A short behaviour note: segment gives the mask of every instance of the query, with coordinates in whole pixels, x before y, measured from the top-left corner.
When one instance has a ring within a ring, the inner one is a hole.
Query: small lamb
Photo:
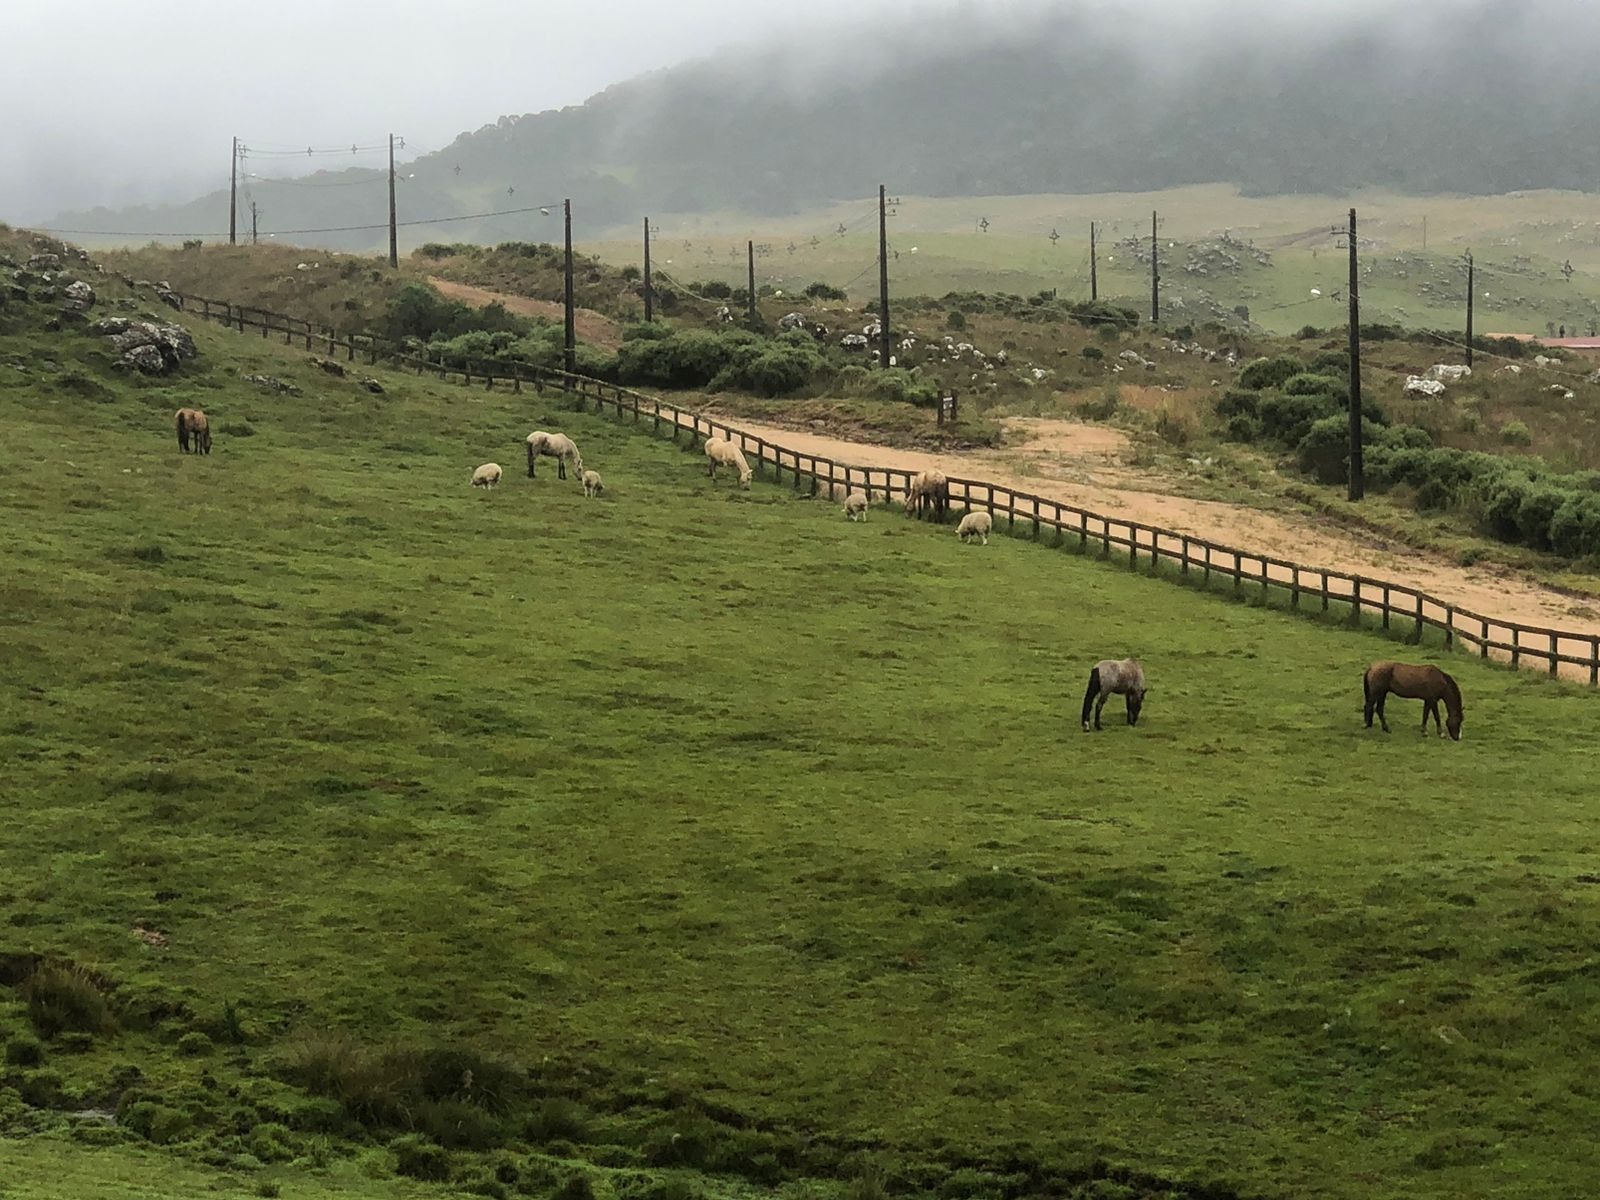
[[[992,517],[988,512],[977,511],[967,513],[958,525],[958,536],[963,543],[974,537],[981,537],[982,544],[987,545],[988,537],[993,525]]]
[[[869,504],[867,496],[861,491],[851,491],[847,496],[844,502],[844,513],[849,520],[854,521],[866,519]]]
[[[502,469],[498,463],[488,463],[478,467],[474,472],[471,478],[471,486],[476,487],[493,488],[498,484],[502,476]]]
[[[592,470],[585,470],[582,475],[581,480],[584,493],[586,497],[594,497],[600,495],[604,490],[604,483],[599,472]]]

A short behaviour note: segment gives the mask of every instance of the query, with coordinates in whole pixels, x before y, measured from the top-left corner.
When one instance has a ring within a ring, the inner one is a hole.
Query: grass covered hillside
[[[382,372],[375,396],[267,340],[196,326],[199,356],[172,378],[127,379],[78,328],[48,332],[34,300],[1,309],[0,761],[6,762],[0,870],[0,1170],[8,1196],[241,1195],[849,1198],[1573,1196],[1594,1177],[1600,1100],[1588,1066],[1596,1030],[1593,696],[1588,691],[1237,604],[1003,536],[984,549],[880,509],[862,526],[784,486],[711,484],[698,454],[531,393],[482,392]],[[1389,655],[1446,660],[1468,698],[1464,742],[1417,738],[1415,705],[1394,703],[1392,736],[1360,728],[1360,669]],[[1154,685],[1139,726],[1082,734],[1076,709],[1092,662],[1139,653]],[[569,431],[609,485],[603,499],[518,464],[522,437],[536,427]],[[209,458],[177,453],[171,411],[189,403],[209,411],[217,441]],[[264,394],[239,379],[261,371],[300,386],[302,395]],[[469,488],[471,469],[493,459],[508,469],[492,493]]]

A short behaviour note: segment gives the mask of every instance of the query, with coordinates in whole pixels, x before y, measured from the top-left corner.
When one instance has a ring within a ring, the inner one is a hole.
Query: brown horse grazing
[[[1436,729],[1441,737],[1447,732],[1451,740],[1460,740],[1463,713],[1461,693],[1455,680],[1436,666],[1380,661],[1369,666],[1363,677],[1365,727],[1370,728],[1376,712],[1385,733],[1390,730],[1383,710],[1387,694],[1424,701],[1421,731],[1425,734],[1429,715],[1433,717]],[[1440,727],[1438,706],[1441,700],[1445,703],[1447,717],[1444,727]]]
[[[209,454],[211,450],[211,439],[208,420],[202,409],[182,408],[176,412],[176,431],[178,443],[182,452],[188,453],[190,449],[190,442],[193,437],[195,453]]]

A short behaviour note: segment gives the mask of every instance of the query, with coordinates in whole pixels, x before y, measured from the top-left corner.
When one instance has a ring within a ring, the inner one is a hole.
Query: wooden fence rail
[[[1328,612],[1333,604],[1345,606],[1352,622],[1370,615],[1389,630],[1404,629],[1417,641],[1427,629],[1441,630],[1445,644],[1523,667],[1541,668],[1553,677],[1564,674],[1600,688],[1600,634],[1561,631],[1484,616],[1402,584],[1293,563],[1209,541],[1199,537],[1103,514],[987,482],[950,477],[950,500],[1006,521],[1007,531],[1040,540],[1052,534],[1056,545],[1074,544],[1083,551],[1095,543],[1103,556],[1126,553],[1128,569],[1157,573],[1165,566],[1209,586],[1215,576],[1231,583],[1237,592],[1254,587],[1263,598],[1275,589],[1287,595],[1290,606]],[[572,395],[578,404],[650,425],[659,434],[664,424],[673,441],[721,436],[734,442],[761,467],[770,467],[775,481],[840,498],[850,490],[862,490],[873,503],[906,497],[914,473],[903,469],[857,466],[779,446],[720,421],[615,384],[530,364],[420,356],[365,334],[340,334],[332,327],[219,300],[178,293],[183,309],[239,330],[258,329],[264,339],[280,334],[285,343],[351,362],[379,363],[491,389],[553,388]]]

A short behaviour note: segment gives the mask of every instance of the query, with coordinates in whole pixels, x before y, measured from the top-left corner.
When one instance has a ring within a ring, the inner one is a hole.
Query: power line
[[[427,219],[417,219],[398,222],[399,226],[433,225],[537,212],[548,215],[550,210],[560,204],[559,200],[545,204],[512,209]],[[36,226],[38,232],[92,236],[162,237],[199,238],[226,236],[215,231],[182,233],[127,230],[119,231],[70,229]],[[369,231],[389,228],[387,221],[378,223],[330,227],[275,230],[269,231],[271,236],[283,236],[321,233]]]

